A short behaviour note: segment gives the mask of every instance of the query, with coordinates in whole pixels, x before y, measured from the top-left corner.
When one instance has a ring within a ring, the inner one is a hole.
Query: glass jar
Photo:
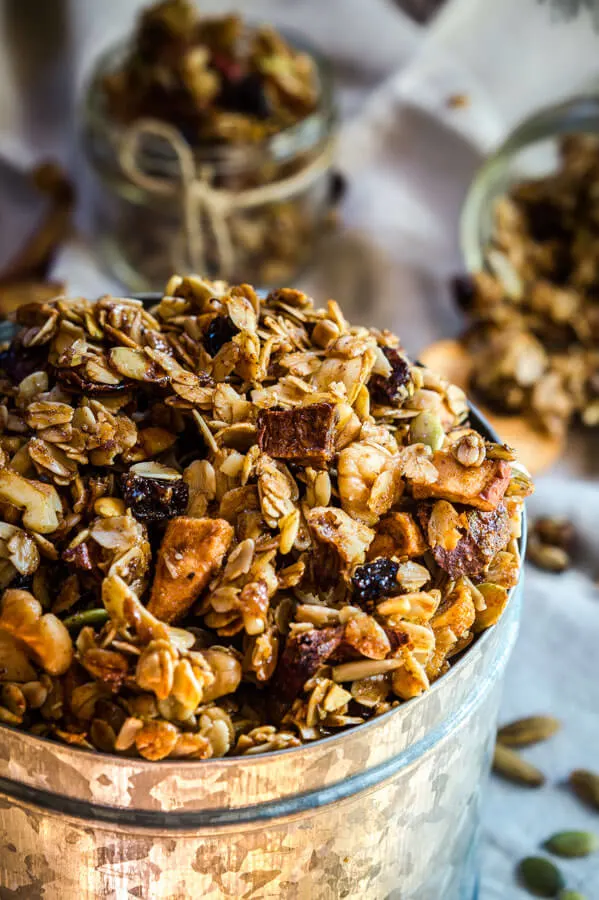
[[[289,283],[312,256],[319,237],[329,219],[333,187],[331,165],[336,119],[334,109],[330,73],[325,61],[312,50],[294,41],[292,46],[309,53],[315,61],[319,86],[319,104],[316,110],[292,126],[256,144],[206,145],[190,147],[174,127],[148,119],[133,123],[134,133],[108,116],[101,86],[102,78],[118,69],[127,52],[127,45],[114,46],[99,59],[86,90],[82,113],[82,142],[91,173],[91,223],[100,255],[110,271],[132,291],[160,290],[173,272],[193,271],[213,279],[250,282],[260,286]]]
[[[499,148],[492,153],[478,171],[470,187],[462,211],[460,227],[460,240],[467,271],[478,271],[484,268],[486,251],[493,233],[495,201],[509,190],[510,186],[524,179],[542,177],[557,171],[559,164],[559,142],[564,135],[579,133],[599,134],[599,96],[590,95],[575,97],[559,104],[542,109],[518,125]]]
[[[157,900],[178,900],[252,897],[270,900],[472,900],[476,895],[480,806],[491,760],[504,670],[518,632],[522,584],[514,588],[500,621],[481,635],[428,692],[356,728],[296,748],[241,757],[155,762],[83,750],[0,725],[0,829],[12,839],[14,850],[0,854],[0,884],[10,893],[25,884],[39,884],[47,900],[135,896]],[[471,424],[493,441],[498,438],[474,410]],[[519,546],[524,557],[524,535]]]

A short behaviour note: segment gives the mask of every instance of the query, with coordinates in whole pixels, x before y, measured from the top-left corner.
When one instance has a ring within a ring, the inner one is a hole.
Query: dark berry
[[[24,347],[18,335],[5,350],[0,353],[0,367],[8,376],[14,384],[18,384],[26,377],[36,371],[42,371],[46,368],[47,358],[47,347]]]
[[[13,579],[10,584],[10,588],[31,591],[33,583],[33,575],[25,575],[18,573]]]
[[[216,316],[210,323],[203,337],[203,346],[212,358],[215,356],[224,344],[232,340],[239,330],[233,323],[228,316]]]
[[[473,278],[469,275],[468,274],[455,276],[450,280],[450,287],[453,298],[457,306],[464,312],[468,312],[472,309],[475,297],[476,289]]]
[[[137,520],[145,522],[157,522],[184,514],[187,508],[189,492],[187,484],[181,479],[174,481],[165,481],[141,476],[128,472],[121,475],[121,488],[125,502]]]
[[[268,118],[271,113],[269,101],[264,89],[263,81],[259,73],[250,73],[237,80],[227,80],[223,84],[219,98],[220,105],[231,112],[236,112],[262,119]]]
[[[410,379],[410,371],[408,361],[396,348],[384,347],[383,352],[391,366],[391,374],[386,378],[377,374],[371,377],[368,384],[370,392],[375,402],[387,405],[396,403],[405,399],[407,395],[405,388]]]
[[[354,597],[358,603],[365,604],[374,602],[384,595],[392,594],[399,590],[399,586],[396,580],[399,564],[389,559],[381,557],[362,566],[357,567],[352,578]]]

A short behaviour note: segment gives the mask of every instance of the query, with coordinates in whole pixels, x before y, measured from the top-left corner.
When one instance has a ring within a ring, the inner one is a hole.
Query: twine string
[[[197,165],[192,148],[177,128],[165,122],[149,118],[143,118],[135,121],[126,131],[118,146],[118,160],[124,176],[142,191],[155,196],[172,197],[180,196],[183,216],[182,238],[192,269],[199,274],[206,274],[206,251],[202,222],[203,217],[208,223],[215,241],[220,275],[226,279],[235,271],[235,247],[231,232],[230,219],[233,212],[284,200],[300,192],[330,167],[334,149],[333,139],[329,138],[320,153],[306,165],[290,176],[258,187],[234,191],[213,186],[214,166],[204,163]],[[167,143],[177,162],[178,178],[149,174],[142,165],[143,143],[157,138]]]

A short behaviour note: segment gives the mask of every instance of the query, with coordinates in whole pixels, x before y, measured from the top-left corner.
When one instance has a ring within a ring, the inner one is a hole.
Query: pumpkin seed
[[[587,898],[581,893],[577,891],[569,890],[565,890],[560,892],[558,896],[558,900],[587,900]]]
[[[493,772],[513,782],[530,787],[541,787],[545,782],[545,777],[543,773],[508,747],[498,743],[495,747],[493,762]]]
[[[587,770],[575,770],[570,774],[569,781],[570,785],[579,798],[588,805],[599,811],[599,776],[594,773]]]
[[[497,739],[502,745],[517,747],[532,745],[546,740],[558,731],[561,726],[557,719],[547,716],[532,716],[517,720],[501,727],[498,732]]]
[[[579,831],[563,831],[565,832],[556,833],[545,842],[544,847],[555,855],[568,858],[585,857],[595,852],[599,847],[599,840],[596,834],[591,832]]]
[[[105,608],[95,608],[71,615],[63,620],[64,625],[69,629],[80,628],[93,625],[102,624],[108,620],[109,616]]]
[[[564,886],[564,880],[558,868],[550,860],[540,857],[527,857],[520,862],[518,868],[518,874],[522,884],[533,895],[539,897],[553,898]]]
[[[422,443],[430,446],[434,453],[442,446],[445,435],[443,427],[439,418],[435,413],[428,411],[423,411],[416,416],[412,421],[410,425],[410,443]]]

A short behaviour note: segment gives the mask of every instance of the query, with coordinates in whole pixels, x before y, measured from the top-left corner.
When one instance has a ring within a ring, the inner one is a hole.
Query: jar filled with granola
[[[83,142],[93,175],[92,220],[101,255],[110,270],[132,290],[148,290],[162,285],[174,270],[194,271],[214,277],[250,279],[261,285],[288,281],[310,258],[321,233],[330,220],[333,181],[331,173],[335,120],[329,72],[325,63],[315,53],[290,42],[270,26],[249,27],[236,16],[203,18],[189,0],[166,0],[142,12],[132,40],[112,48],[99,60],[87,88],[83,112]]]
[[[469,390],[495,412],[522,417],[540,434],[563,442],[569,426],[579,422],[592,428],[599,424],[599,210],[599,98],[582,95],[540,111],[517,127],[483,165],[470,188],[462,214],[461,242],[469,278],[456,280],[457,298],[469,321],[464,343],[470,357]]]

